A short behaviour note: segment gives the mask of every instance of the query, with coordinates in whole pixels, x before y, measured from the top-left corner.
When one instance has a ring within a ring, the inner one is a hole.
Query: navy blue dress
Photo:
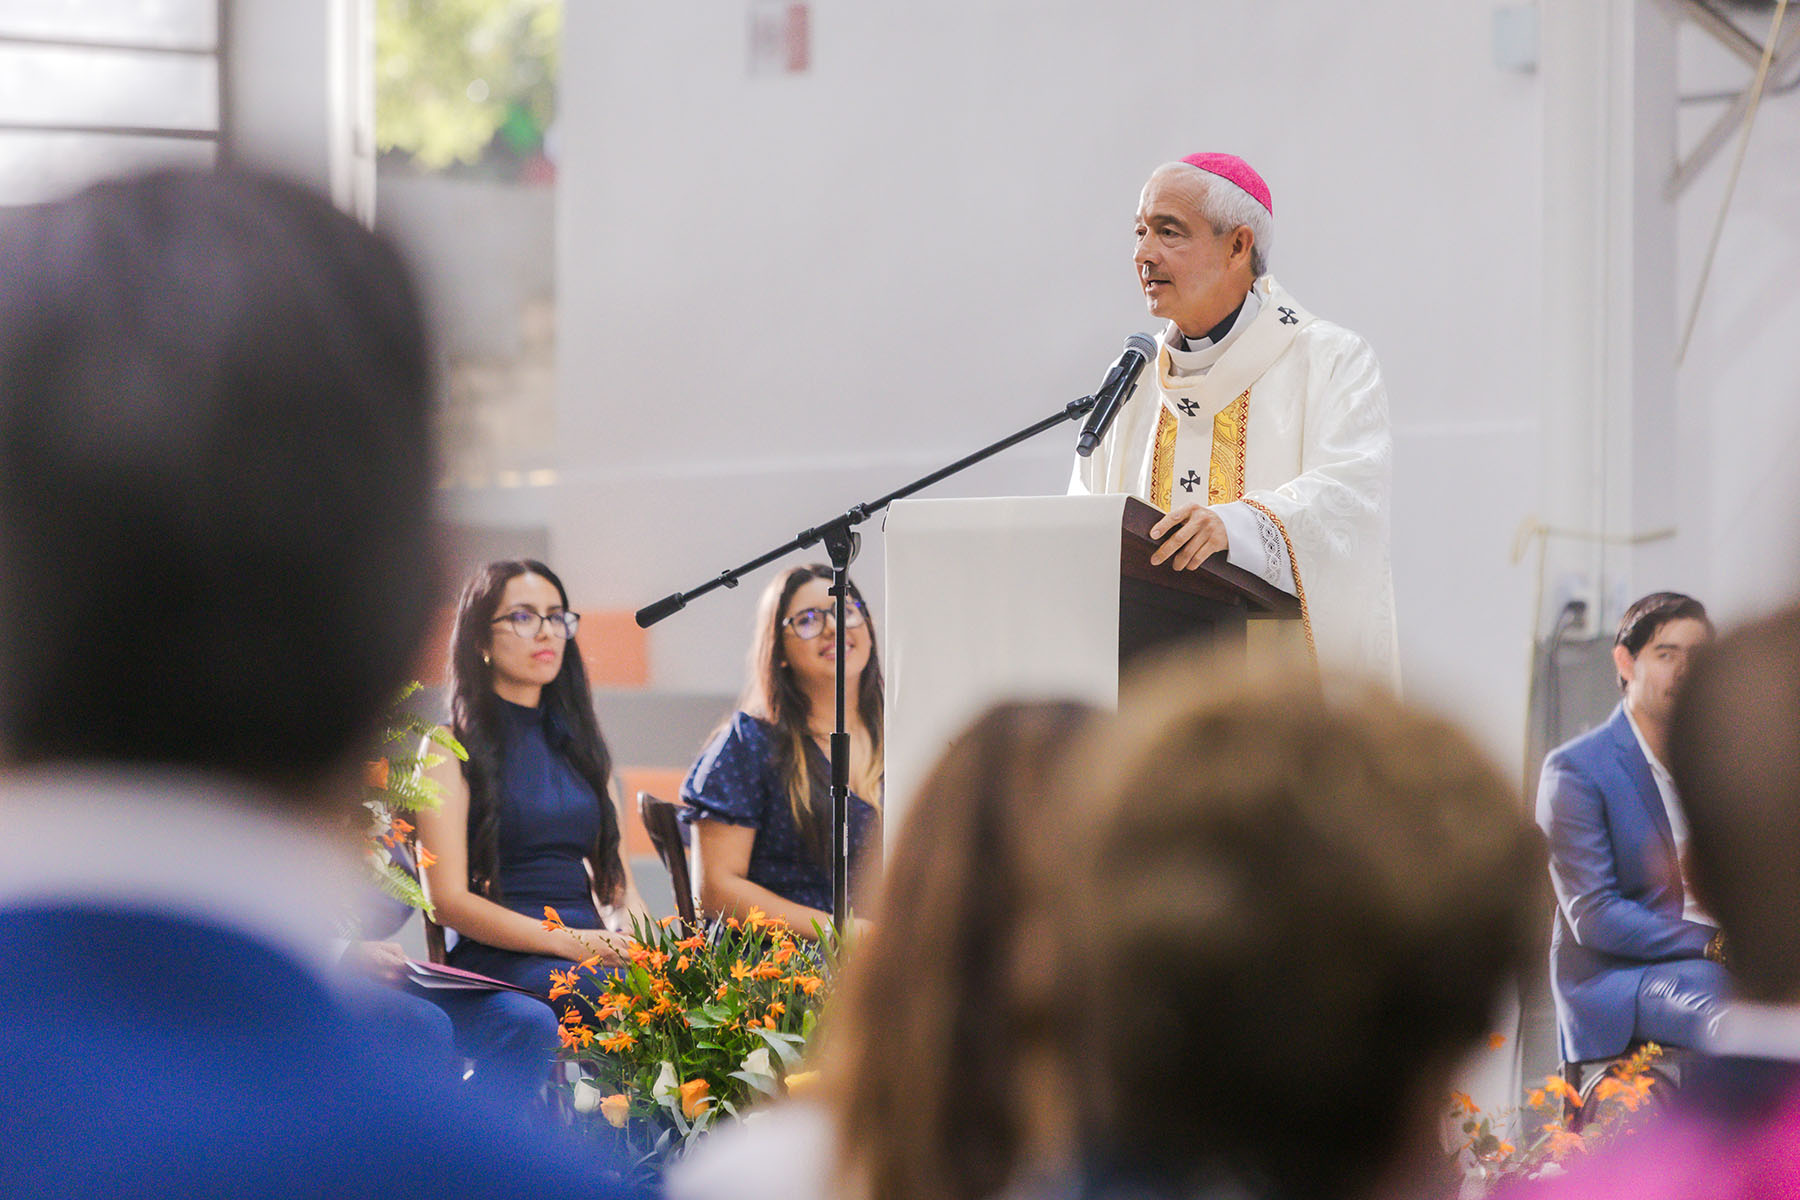
[[[592,851],[604,820],[603,800],[551,742],[544,712],[495,697],[502,711],[503,759],[499,780],[498,903],[535,920],[543,919],[545,906],[553,907],[570,928],[597,928],[601,920],[593,902],[585,860]],[[446,954],[449,964],[547,993],[550,970],[568,970],[569,960],[490,947],[465,936]]]
[[[682,786],[681,795],[689,808],[680,814],[684,823],[707,818],[757,830],[746,878],[792,902],[829,913],[831,909],[830,867],[809,850],[796,827],[785,786],[776,766],[774,727],[744,712],[737,712],[701,755]],[[859,895],[868,864],[879,851],[880,812],[852,792],[849,798],[849,886],[852,897]],[[816,777],[829,781],[824,754],[809,741],[808,750]]]

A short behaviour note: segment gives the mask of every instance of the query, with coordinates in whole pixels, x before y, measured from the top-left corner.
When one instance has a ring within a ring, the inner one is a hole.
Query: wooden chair
[[[677,815],[680,805],[657,798],[647,792],[639,791],[637,795],[638,810],[653,847],[669,874],[671,880],[677,912],[683,923],[691,930],[698,929],[696,906],[686,847],[683,843]]]
[[[444,927],[435,922],[429,915],[421,911],[420,916],[423,922],[428,962],[441,965],[446,962],[446,941]]]

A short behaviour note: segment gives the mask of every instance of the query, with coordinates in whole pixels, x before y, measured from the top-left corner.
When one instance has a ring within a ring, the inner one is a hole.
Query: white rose
[[[755,1050],[743,1060],[740,1069],[747,1073],[773,1077],[775,1073],[770,1058],[770,1050],[766,1047]]]
[[[572,1098],[572,1106],[576,1112],[585,1114],[593,1112],[601,1105],[602,1093],[589,1079],[583,1078],[575,1082]]]
[[[671,1063],[666,1061],[661,1063],[658,1077],[652,1088],[652,1097],[656,1102],[679,1110],[681,1101],[680,1092],[680,1081]]]

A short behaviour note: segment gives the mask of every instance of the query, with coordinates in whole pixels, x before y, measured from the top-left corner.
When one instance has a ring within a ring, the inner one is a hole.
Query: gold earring
[[[481,657],[484,665],[491,665],[491,659],[489,653],[483,652]]]

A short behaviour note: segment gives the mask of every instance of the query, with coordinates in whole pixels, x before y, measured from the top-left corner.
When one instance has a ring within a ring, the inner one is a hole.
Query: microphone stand
[[[876,499],[856,505],[825,523],[802,531],[792,539],[690,590],[674,593],[636,611],[637,626],[645,629],[686,607],[690,601],[721,587],[735,588],[743,576],[779,558],[823,542],[833,571],[831,594],[835,601],[835,725],[829,741],[832,835],[831,839],[832,923],[841,936],[848,913],[847,879],[850,736],[846,729],[845,619],[848,597],[847,570],[860,549],[861,536],[855,527],[892,504],[1061,424],[1082,419],[1096,404],[1096,396],[1084,396],[1067,404],[1056,413]]]

